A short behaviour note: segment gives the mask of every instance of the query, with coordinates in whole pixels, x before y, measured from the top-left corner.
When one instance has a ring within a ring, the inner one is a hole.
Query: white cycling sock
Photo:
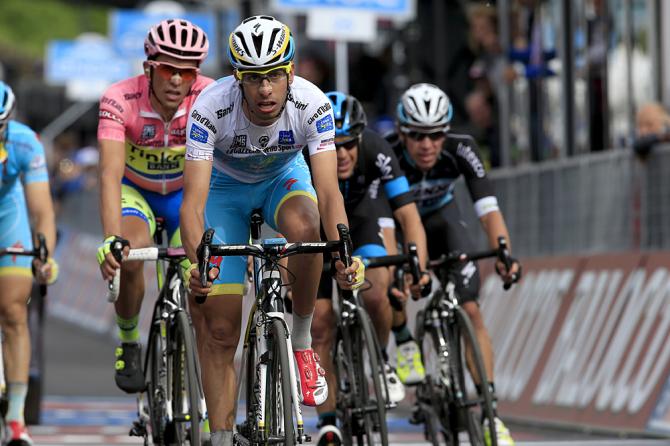
[[[8,411],[6,415],[6,421],[19,421],[22,425],[24,422],[24,411],[25,401],[28,389],[28,383],[9,382],[7,386],[8,392]]]
[[[233,430],[219,430],[211,434],[211,446],[233,446]]]
[[[305,350],[311,348],[312,341],[311,332],[311,327],[313,315],[313,312],[305,316],[301,316],[294,312],[293,313],[293,329],[291,335],[292,346],[294,351]]]

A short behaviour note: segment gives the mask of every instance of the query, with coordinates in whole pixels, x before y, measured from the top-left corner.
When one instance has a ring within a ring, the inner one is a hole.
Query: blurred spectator
[[[323,92],[330,91],[335,89],[331,76],[331,69],[327,61],[317,53],[316,49],[311,49],[303,52],[297,60],[296,65],[296,74],[308,80],[320,88]]]
[[[56,212],[60,210],[62,205],[70,196],[93,189],[97,184],[97,168],[99,156],[98,148],[91,146],[87,146],[76,150],[68,152],[58,160],[57,168],[52,177],[52,186]]]
[[[475,84],[475,90],[466,97],[465,104],[466,110],[473,126],[471,131],[484,151],[488,151],[488,159],[492,168],[500,167],[500,146],[498,126],[499,122],[497,110],[497,105],[502,98],[506,91],[506,86],[516,78],[516,72],[511,66],[502,48],[498,31],[497,12],[495,7],[483,4],[475,4],[467,11],[470,25],[470,46],[477,58],[471,67],[469,73]]]
[[[646,157],[654,145],[661,142],[666,142],[670,141],[670,115],[661,104],[653,102],[641,106],[636,115],[636,137],[633,143],[633,148],[636,153],[642,157]]]
[[[608,131],[607,123],[608,119],[607,88],[607,64],[608,38],[607,34],[611,20],[604,0],[592,0],[586,9],[587,21],[587,71],[590,136],[590,146],[592,151],[600,151],[606,149],[608,145]]]
[[[494,100],[492,95],[484,89],[477,88],[466,97],[465,106],[472,125],[470,132],[477,142],[482,152],[487,155],[486,158],[490,167],[500,167],[500,156],[498,127],[495,116],[494,107]]]
[[[540,161],[548,158],[555,150],[546,130],[543,113],[545,113],[547,108],[545,103],[547,99],[543,88],[543,79],[556,75],[549,67],[549,61],[556,57],[556,50],[554,46],[553,31],[550,24],[548,7],[545,0],[517,0],[517,16],[516,28],[518,32],[515,38],[514,47],[510,52],[510,56],[513,61],[521,62],[524,66],[525,76],[528,82],[529,128],[529,138],[532,161]]]

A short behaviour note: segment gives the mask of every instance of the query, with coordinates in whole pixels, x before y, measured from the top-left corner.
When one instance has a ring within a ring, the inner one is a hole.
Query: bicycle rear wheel
[[[183,310],[177,312],[174,317],[168,351],[170,364],[171,364],[169,377],[172,392],[171,399],[173,420],[168,430],[169,434],[166,439],[169,444],[200,446],[200,416],[199,412],[200,396],[195,355],[196,353],[192,328],[187,314]]]
[[[167,375],[167,369],[164,359],[164,353],[163,342],[161,338],[161,330],[157,319],[154,319],[149,332],[145,362],[144,374],[147,385],[146,389],[150,423],[151,436],[155,445],[164,445],[167,416],[166,401],[167,384],[165,378]]]
[[[365,310],[359,307],[357,311],[357,323],[344,329],[338,336],[338,341],[336,345],[335,358],[338,377],[338,386],[341,393],[338,397],[338,416],[342,425],[345,444],[354,444],[354,438],[357,445],[388,445],[388,430],[386,422],[386,409],[385,384],[382,380],[384,375],[381,353],[370,319]]]
[[[286,327],[280,319],[273,319],[271,326],[271,335],[269,349],[271,353],[270,365],[268,369],[266,404],[266,437],[269,444],[295,445],[295,439],[293,421],[293,408],[289,361],[290,361],[287,343],[288,335]]]
[[[454,379],[457,379],[463,392],[463,404],[453,408],[452,415],[452,433],[458,438],[458,433],[453,431],[454,427],[458,426],[466,430],[471,445],[485,445],[485,435],[482,425],[483,420],[488,419],[488,435],[491,440],[488,446],[497,446],[497,439],[495,433],[495,425],[493,411],[493,401],[480,347],[471,321],[464,309],[456,306],[455,311],[456,324],[451,327],[449,340],[452,346],[451,351],[457,353],[452,358]],[[467,369],[466,362],[466,345],[470,347],[474,370],[479,377],[481,390],[479,395],[475,394],[468,395],[466,389],[465,370]],[[458,419],[454,420],[453,415],[458,415]],[[454,340],[459,340],[455,344]]]

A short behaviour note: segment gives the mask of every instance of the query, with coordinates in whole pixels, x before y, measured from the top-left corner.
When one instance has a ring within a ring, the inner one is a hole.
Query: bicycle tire
[[[458,421],[464,423],[471,445],[485,445],[482,423],[483,419],[488,419],[490,446],[497,446],[497,440],[495,432],[495,422],[493,413],[493,401],[480,347],[471,320],[463,308],[457,306],[454,311],[458,343],[456,349],[457,354],[451,356],[458,364],[453,370],[457,375],[461,388],[465,392],[465,370],[467,369],[465,355],[465,347],[466,343],[471,346],[472,358],[476,372],[480,379],[481,394],[473,399],[468,399],[465,394],[466,402],[465,406],[455,410],[462,418]],[[479,414],[470,408],[475,405],[479,406]]]
[[[430,327],[426,328],[418,325],[419,322],[424,323],[417,315],[417,336],[417,341],[420,347],[421,354],[426,373],[424,380],[417,387],[416,393],[418,402],[418,408],[421,412],[419,418],[424,422],[424,433],[427,441],[436,446],[442,444],[440,440],[444,439],[447,445],[454,444],[450,439],[447,406],[452,399],[449,382],[449,368],[439,361],[440,355],[439,351],[440,339],[447,339],[441,327]]]
[[[145,359],[145,378],[146,384],[147,401],[149,408],[149,414],[151,434],[154,445],[164,445],[165,427],[165,422],[167,418],[167,412],[165,408],[165,391],[161,382],[161,371],[164,367],[162,363],[161,342],[158,323],[157,325],[154,320],[150,329],[147,346],[147,351]]]
[[[355,438],[358,445],[388,445],[388,428],[386,424],[386,399],[384,395],[385,385],[381,381],[381,351],[375,337],[370,318],[363,308],[357,307],[357,323],[339,331],[336,346],[335,356],[338,379],[338,388],[342,394],[338,394],[338,417],[343,428],[344,444],[353,444]]]
[[[175,312],[169,341],[170,347],[169,352],[171,367],[172,409],[173,419],[168,429],[167,439],[169,444],[200,446],[200,416],[199,411],[200,395],[195,358],[195,346],[192,328],[187,314],[184,310]]]
[[[293,420],[293,407],[289,360],[290,361],[287,342],[288,336],[287,329],[282,320],[274,319],[270,325],[271,341],[271,361],[267,376],[268,380],[267,387],[269,396],[266,400],[266,424],[268,443],[275,442],[291,446],[295,444],[295,438]]]

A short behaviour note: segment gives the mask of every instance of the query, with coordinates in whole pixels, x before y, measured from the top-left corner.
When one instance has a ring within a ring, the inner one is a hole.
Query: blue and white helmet
[[[367,120],[365,112],[362,106],[358,100],[352,96],[338,91],[333,91],[325,93],[332,105],[335,123],[335,134],[336,138],[341,138],[348,137],[352,139],[359,137],[367,125]]]
[[[431,130],[441,129],[446,132],[449,128],[449,124],[452,118],[453,112],[453,107],[448,97],[445,92],[435,85],[427,83],[420,83],[412,86],[404,92],[399,101],[397,108],[397,118],[402,131],[410,126],[416,128],[423,128],[427,130]]]
[[[15,97],[13,92],[11,88],[4,82],[0,81],[0,122],[5,122],[10,116],[15,104]]]
[[[289,64],[293,59],[295,54],[295,43],[288,26],[271,16],[260,15],[247,18],[231,33],[229,39],[228,55],[232,66],[239,71],[252,70],[264,70]]]

